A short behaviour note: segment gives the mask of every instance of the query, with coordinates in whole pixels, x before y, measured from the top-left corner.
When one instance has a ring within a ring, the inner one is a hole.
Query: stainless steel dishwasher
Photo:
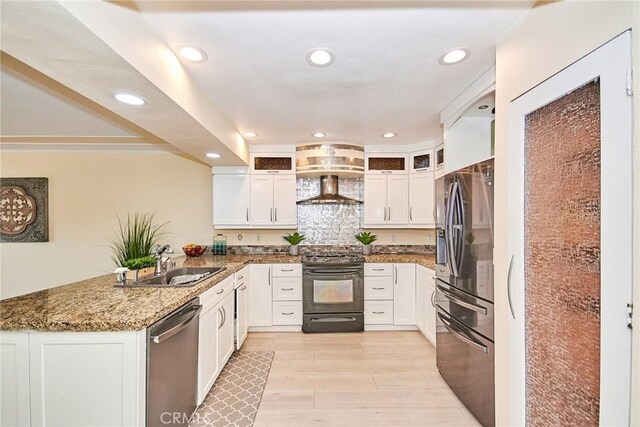
[[[164,426],[186,426],[197,405],[197,371],[199,315],[202,308],[197,298],[159,320],[147,329],[147,377],[146,422],[147,427]]]

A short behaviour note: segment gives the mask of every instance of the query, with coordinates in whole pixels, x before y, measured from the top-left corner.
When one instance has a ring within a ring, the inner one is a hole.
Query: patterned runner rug
[[[203,402],[192,417],[190,427],[225,427],[229,426],[242,427],[252,427],[261,399],[274,356],[274,351],[237,351],[231,357]]]

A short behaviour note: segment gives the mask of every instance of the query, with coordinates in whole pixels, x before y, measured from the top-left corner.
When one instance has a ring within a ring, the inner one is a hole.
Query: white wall
[[[633,2],[583,2],[562,1],[550,3],[540,3],[497,45],[496,58],[496,148],[495,239],[495,299],[496,309],[495,330],[496,352],[495,358],[496,370],[496,425],[508,425],[508,380],[507,376],[508,354],[506,282],[509,256],[507,252],[507,205],[506,194],[508,165],[506,161],[508,150],[507,132],[508,124],[506,113],[510,101],[569,65],[632,26]],[[636,394],[632,399],[634,407],[632,411],[637,415],[640,397]],[[637,113],[640,108],[639,97],[635,97],[636,123],[640,123]],[[636,296],[640,289],[637,271],[634,286]],[[635,198],[636,218],[640,209],[640,199]],[[635,13],[636,28],[640,28],[638,13]],[[636,354],[639,343],[636,332],[635,348]],[[634,69],[635,76],[639,74],[640,70]],[[635,371],[636,383],[639,375]]]
[[[206,243],[211,242],[212,188],[210,167],[172,154],[160,152],[139,153],[75,152],[18,152],[2,151],[1,177],[49,177],[49,243],[0,243],[0,299],[56,286],[112,272],[114,267],[108,242],[116,236],[117,215],[123,218],[130,212],[155,212],[158,223],[169,221],[162,243],[170,243],[176,252],[182,255],[181,246],[189,242]]]

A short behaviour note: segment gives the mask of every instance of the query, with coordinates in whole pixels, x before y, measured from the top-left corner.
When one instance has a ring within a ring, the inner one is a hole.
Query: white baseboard
[[[271,326],[253,327],[249,327],[247,332],[301,332],[303,326],[296,326],[285,325],[281,326]]]
[[[416,326],[406,325],[369,325],[365,324],[365,332],[368,331],[415,331],[419,329]]]

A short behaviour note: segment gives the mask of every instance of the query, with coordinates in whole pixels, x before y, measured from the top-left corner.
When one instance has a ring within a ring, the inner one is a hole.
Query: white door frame
[[[601,309],[600,354],[600,425],[629,425],[631,374],[631,330],[627,326],[626,304],[632,301],[632,97],[627,94],[627,74],[631,69],[631,31],[627,31],[594,51],[510,103],[508,111],[509,160],[508,203],[508,253],[513,255],[510,271],[510,299],[513,312],[509,312],[509,425],[522,425],[526,424],[525,375],[524,281],[524,118],[528,114],[599,77],[601,102]]]

